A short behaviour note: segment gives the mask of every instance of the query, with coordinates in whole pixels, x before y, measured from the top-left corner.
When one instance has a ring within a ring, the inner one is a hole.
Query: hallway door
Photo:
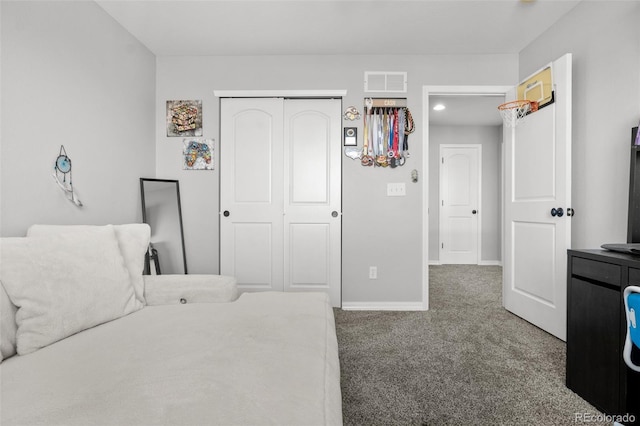
[[[480,199],[481,177],[481,145],[477,144],[455,145],[444,145],[440,146],[440,262],[444,264],[478,264],[479,258]]]

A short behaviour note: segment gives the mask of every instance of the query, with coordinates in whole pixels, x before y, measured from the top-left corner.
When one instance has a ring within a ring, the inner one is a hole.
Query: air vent
[[[364,92],[393,93],[407,93],[407,72],[365,72],[364,79]]]

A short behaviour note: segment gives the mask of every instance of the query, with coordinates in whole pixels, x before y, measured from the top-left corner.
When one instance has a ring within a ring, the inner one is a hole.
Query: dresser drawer
[[[572,275],[620,287],[622,271],[620,266],[608,263],[577,257],[572,257]]]

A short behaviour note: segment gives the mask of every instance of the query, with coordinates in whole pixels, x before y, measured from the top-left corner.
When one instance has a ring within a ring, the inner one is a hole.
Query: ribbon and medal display
[[[408,145],[408,136],[416,130],[410,111],[406,106],[406,99],[376,99],[366,98],[365,102],[364,117],[364,136],[363,147],[360,159],[363,166],[389,167],[393,168],[404,165],[409,154]]]

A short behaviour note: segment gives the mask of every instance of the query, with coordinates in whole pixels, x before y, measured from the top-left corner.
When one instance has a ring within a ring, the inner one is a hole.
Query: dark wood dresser
[[[633,414],[636,419],[636,424],[640,424],[640,375],[627,367],[623,359],[622,353],[626,335],[626,320],[622,292],[627,285],[640,285],[640,257],[603,250],[568,250],[568,265],[567,288],[568,292],[566,386],[605,414],[616,415]]]

